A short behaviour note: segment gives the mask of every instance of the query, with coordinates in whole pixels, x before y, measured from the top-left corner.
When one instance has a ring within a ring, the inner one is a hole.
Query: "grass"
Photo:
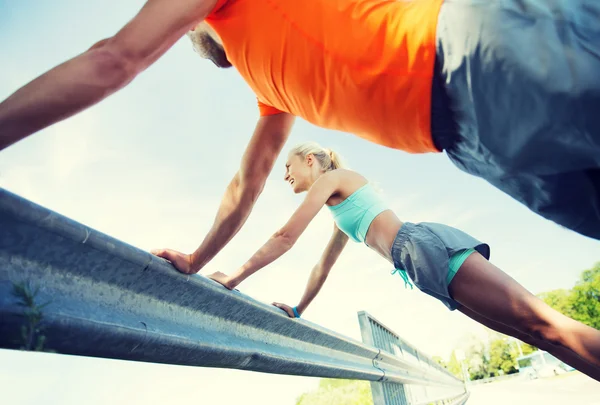
[[[20,349],[30,351],[40,351],[53,352],[45,348],[46,342],[46,337],[43,333],[44,328],[43,321],[43,310],[50,302],[39,304],[35,301],[39,291],[39,286],[32,287],[29,282],[22,281],[18,283],[13,283],[13,295],[18,299],[18,305],[23,308],[23,314],[25,321],[20,330]]]

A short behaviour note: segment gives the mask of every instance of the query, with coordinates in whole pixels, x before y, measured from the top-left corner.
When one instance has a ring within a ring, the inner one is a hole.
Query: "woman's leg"
[[[475,312],[464,306],[457,309],[462,313],[479,323],[493,330],[516,338],[528,344],[553,354],[557,358],[589,376],[596,379],[600,379],[600,368],[595,367],[570,350],[564,347],[552,345],[544,341],[538,340],[531,336],[527,335],[501,323],[496,322],[485,317]]]
[[[520,332],[552,346],[560,346],[573,352],[595,367],[600,369],[600,331],[585,325],[561,314],[550,307],[541,300],[533,295],[513,279],[488,261],[478,253],[473,253],[463,264],[449,286],[450,293],[454,299],[467,308],[495,322],[510,326]],[[600,382],[600,373],[596,373],[593,377]]]

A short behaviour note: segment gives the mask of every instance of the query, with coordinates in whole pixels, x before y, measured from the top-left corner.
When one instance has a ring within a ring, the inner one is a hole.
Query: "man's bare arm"
[[[95,104],[125,86],[161,56],[180,38],[209,14],[217,0],[148,0],[138,14],[114,36],[101,41],[82,54],[54,68],[21,88],[0,104],[0,150],[38,131],[75,114]]]
[[[295,116],[285,113],[260,117],[253,136],[243,156],[240,168],[228,186],[224,195],[213,225],[199,248],[191,255],[185,254],[169,249],[153,249],[152,253],[168,260],[180,271],[184,273],[196,273],[206,265],[238,232],[246,221],[265,184],[266,180],[290,133]]]

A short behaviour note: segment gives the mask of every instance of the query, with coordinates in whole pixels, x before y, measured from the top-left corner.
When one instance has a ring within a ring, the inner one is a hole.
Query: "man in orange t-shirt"
[[[487,0],[148,0],[142,10],[118,33],[27,84],[0,104],[0,149],[96,103],[125,86],[191,29],[204,21],[210,26],[192,34],[198,51],[221,66],[233,65],[257,95],[261,115],[239,170],[228,187],[212,228],[200,247],[190,256],[168,250],[159,253],[183,272],[196,273],[237,233],[249,214],[297,116],[323,127],[350,132],[373,142],[414,153],[445,151],[458,168],[483,178],[543,216],[587,236],[600,239],[600,67],[600,2],[594,0],[563,1],[509,0],[494,3]]]

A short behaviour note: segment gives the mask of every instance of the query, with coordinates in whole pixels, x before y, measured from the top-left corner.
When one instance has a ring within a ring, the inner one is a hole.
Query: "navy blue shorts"
[[[432,137],[438,149],[445,150],[452,162],[463,171],[482,178],[546,218],[586,236],[600,240],[600,0],[445,0],[438,19],[436,68],[432,96]]]

